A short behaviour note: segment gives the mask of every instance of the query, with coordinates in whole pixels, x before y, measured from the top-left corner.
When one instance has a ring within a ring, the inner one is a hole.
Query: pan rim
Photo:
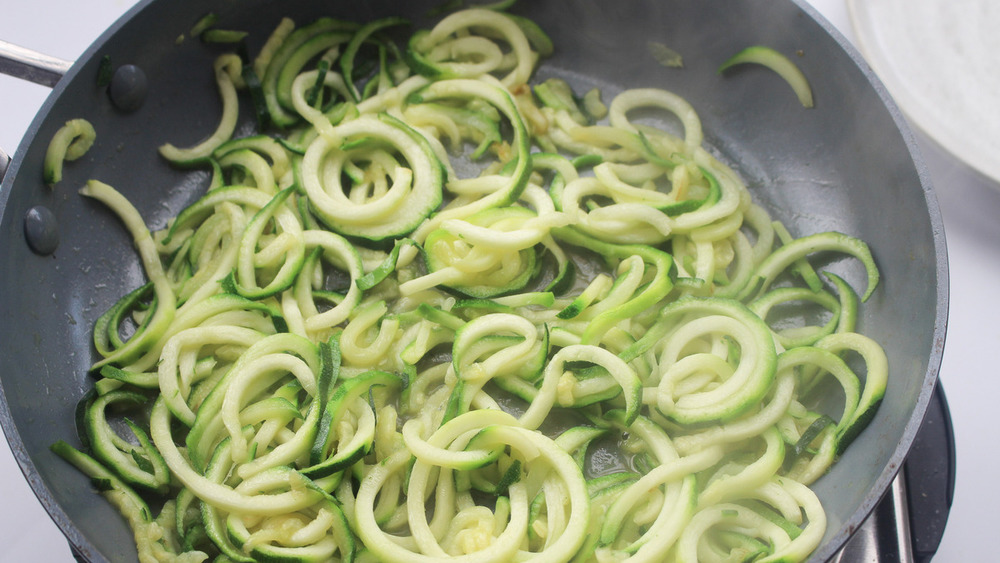
[[[921,390],[914,409],[891,459],[875,483],[876,490],[886,491],[905,459],[923,419],[937,381],[943,355],[948,319],[949,295],[949,278],[947,248],[942,215],[926,166],[919,150],[914,132],[882,83],[854,46],[805,0],[790,0],[810,17],[832,37],[860,70],[890,115],[908,150],[921,185],[933,234],[937,296],[933,334],[934,346],[930,352]],[[79,73],[84,63],[93,59],[107,40],[156,0],[141,0],[105,31],[88,47],[59,84],[54,88],[33,120],[12,158],[0,190],[0,214],[6,215],[10,189],[20,170],[24,153],[34,142],[41,124],[66,87]],[[0,423],[20,468],[35,494],[73,547],[84,555],[93,548],[58,503],[49,488],[40,477],[34,463],[27,454],[11,412],[0,379]],[[812,559],[824,560],[834,555],[873,510],[882,496],[869,495],[834,536],[813,554]]]

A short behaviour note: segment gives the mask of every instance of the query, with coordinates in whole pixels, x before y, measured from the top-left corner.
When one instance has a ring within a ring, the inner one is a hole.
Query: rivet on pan
[[[148,82],[145,72],[137,66],[130,64],[119,66],[112,76],[108,90],[112,103],[119,109],[125,112],[131,112],[137,110],[144,102],[148,88]]]
[[[24,229],[27,242],[31,249],[37,254],[44,256],[53,253],[58,246],[59,242],[58,224],[54,213],[45,206],[38,205],[31,208],[26,212],[24,220]]]

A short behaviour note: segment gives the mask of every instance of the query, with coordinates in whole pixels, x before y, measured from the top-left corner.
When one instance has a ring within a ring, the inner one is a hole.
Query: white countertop
[[[992,477],[1000,459],[985,413],[996,409],[995,397],[1000,396],[1000,377],[992,373],[990,356],[1000,345],[1000,301],[995,290],[1000,270],[1000,184],[979,176],[928,142],[921,143],[937,191],[944,218],[950,262],[951,292],[949,327],[941,376],[955,426],[958,457],[955,499],[943,541],[935,561],[954,562],[981,559],[985,553],[994,552],[995,518],[985,518],[992,506],[1000,505],[1000,489]],[[77,58],[100,33],[132,5],[132,0],[37,0],[31,3],[7,2],[0,18],[0,39],[70,60]],[[0,449],[0,561],[72,561],[68,544],[35,498],[5,443]],[[48,89],[0,75],[0,147],[12,155],[28,125],[48,94]],[[820,12],[852,39],[844,0],[810,0]]]

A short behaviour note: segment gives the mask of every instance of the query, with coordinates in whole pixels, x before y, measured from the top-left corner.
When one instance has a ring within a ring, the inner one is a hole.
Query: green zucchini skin
[[[823,232],[796,237],[758,205],[737,172],[712,155],[694,104],[662,88],[628,88],[604,103],[598,89],[579,96],[565,78],[535,79],[535,71],[557,47],[536,23],[508,12],[511,1],[444,13],[431,28],[414,30],[399,16],[356,23],[324,17],[301,24],[283,19],[252,59],[241,34],[210,14],[196,24],[197,34],[219,51],[213,68],[223,108],[215,132],[190,148],[162,144],[159,154],[176,167],[203,172],[207,190],[156,233],[116,188],[92,179],[80,193],[109,207],[132,237],[147,280],[109,306],[94,324],[94,388],[76,408],[80,448],[59,441],[51,450],[86,475],[130,523],[142,560],[468,562],[543,561],[697,561],[710,554],[721,560],[801,561],[820,543],[827,527],[821,501],[810,488],[873,420],[888,389],[890,367],[880,343],[856,331],[880,281],[875,250],[849,233]],[[78,121],[58,132],[42,174],[53,185],[64,162],[85,151],[94,134]],[[721,66],[757,62],[785,72],[767,52],[751,48]],[[661,112],[684,127],[679,135],[632,118]],[[259,129],[236,132],[236,114],[249,101]],[[829,254],[854,258],[824,272],[815,265]]]

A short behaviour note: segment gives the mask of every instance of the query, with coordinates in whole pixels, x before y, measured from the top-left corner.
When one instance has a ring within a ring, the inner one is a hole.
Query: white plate
[[[959,159],[992,179],[1000,181],[1000,31],[1000,3],[995,0],[846,0],[859,48],[909,120]]]

